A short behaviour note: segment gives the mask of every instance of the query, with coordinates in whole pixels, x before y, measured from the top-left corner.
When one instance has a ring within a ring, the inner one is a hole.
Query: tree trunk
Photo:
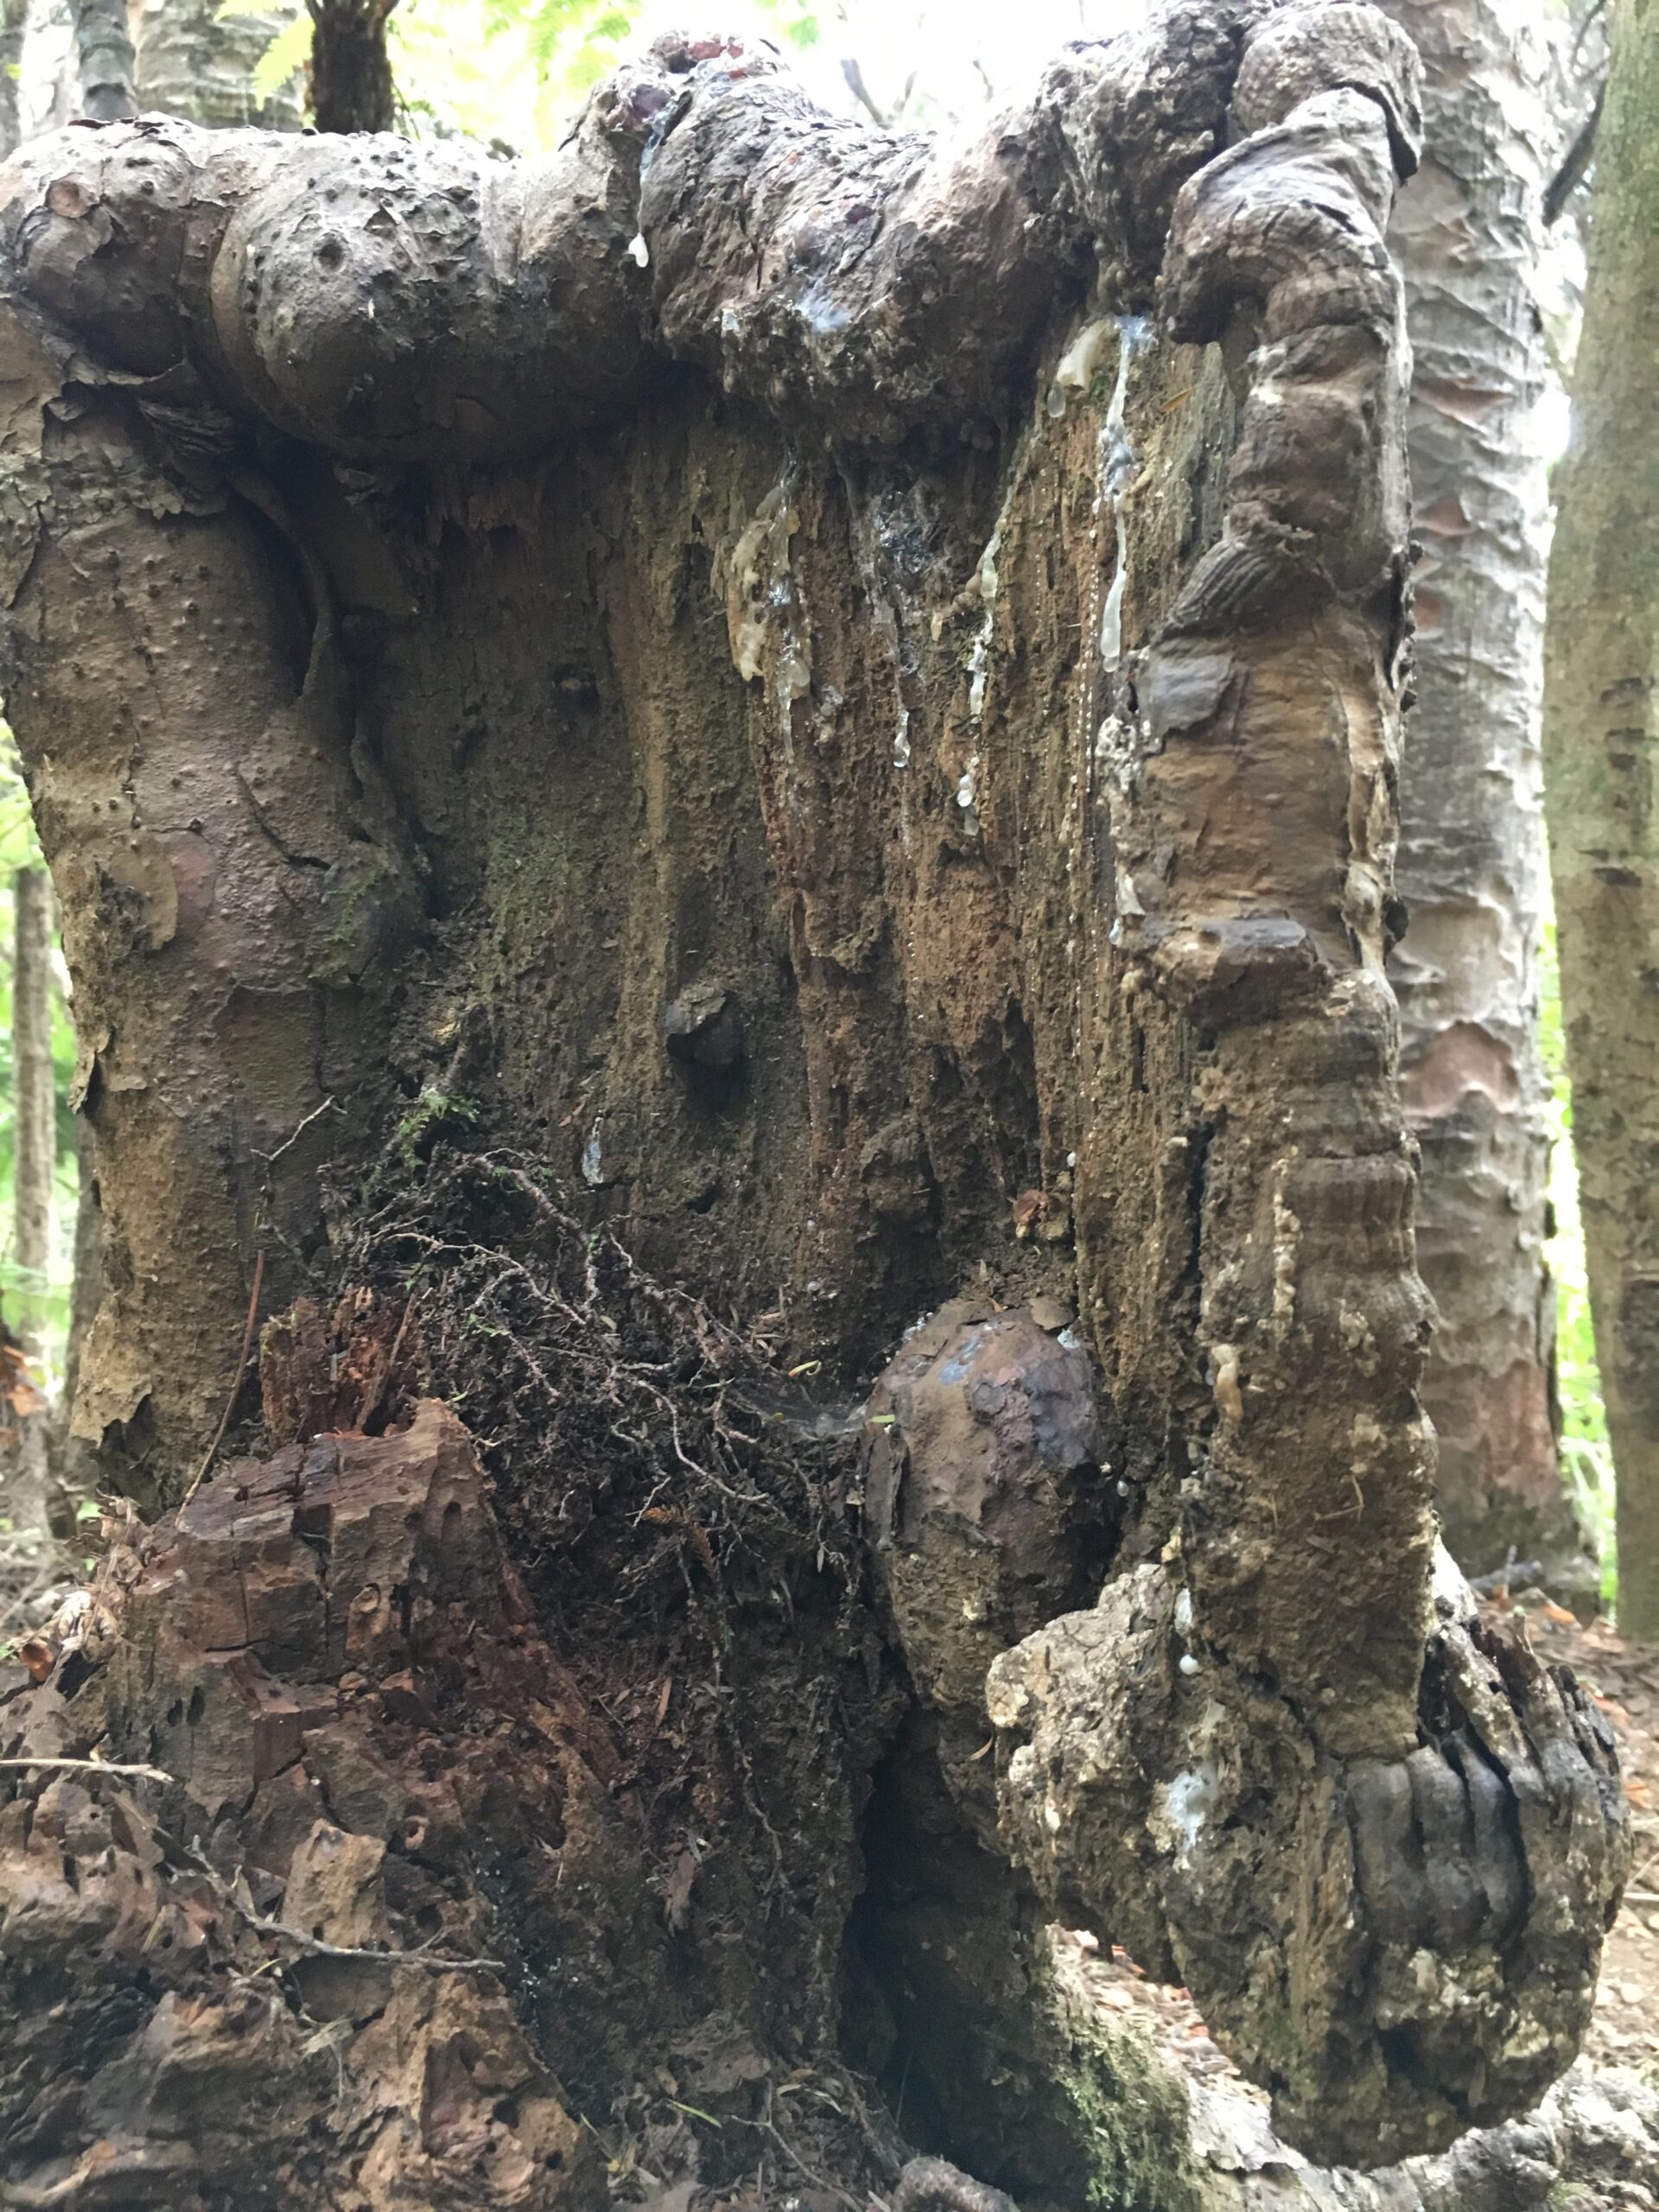
[[[137,99],[140,111],[167,113],[213,128],[254,124],[270,130],[298,130],[301,119],[296,78],[264,102],[256,98],[251,85],[257,65],[285,22],[281,13],[220,16],[217,0],[147,0],[139,19],[136,55]]]
[[[386,40],[386,22],[397,0],[306,0],[315,27],[311,66],[311,108],[316,128],[324,133],[391,132],[396,119],[394,88]]]
[[[1650,796],[1657,754],[1655,656],[1659,620],[1659,440],[1650,378],[1659,326],[1659,15],[1630,4],[1616,10],[1610,81],[1599,130],[1583,330],[1573,378],[1573,443],[1564,463],[1551,569],[1545,703],[1546,786],[1560,955],[1562,996],[1592,1308],[1617,1479],[1620,1620],[1636,1636],[1659,1636],[1659,1206],[1654,1179],[1659,1124],[1652,1073],[1659,1051],[1659,1001],[1650,986],[1659,933],[1659,891]]]
[[[5,0],[0,6],[0,159],[10,157],[20,143],[19,80],[28,12],[27,0]]]
[[[1401,1004],[1405,1111],[1421,1152],[1417,1255],[1438,1313],[1423,1393],[1439,1438],[1438,1493],[1447,1544],[1471,1573],[1502,1567],[1512,1550],[1564,1571],[1582,1566],[1581,1545],[1559,1477],[1552,1386],[1553,1301],[1543,1257],[1548,1162],[1536,976],[1545,890],[1537,714],[1547,541],[1543,453],[1534,422],[1542,385],[1541,336],[1535,294],[1549,146],[1542,95],[1547,60],[1541,0],[1385,0],[1425,60],[1426,151],[1423,167],[1402,194],[1389,233],[1405,278],[1414,365],[1409,426],[1414,531],[1423,547],[1415,577],[1415,709],[1408,720],[1398,880],[1411,917],[1390,969]]]
[[[71,0],[80,81],[80,111],[92,122],[107,122],[131,118],[137,112],[135,87],[135,59],[125,0]]]
[[[102,1754],[145,1773],[42,1772],[1,1814],[0,1889],[33,1900],[0,1981],[10,2172],[242,2202],[596,2205],[613,2173],[886,2195],[911,2212],[991,2202],[899,2135],[1045,2202],[1190,2204],[1177,2113],[1058,1975],[1046,1923],[1091,1926],[1188,1986],[1301,2144],[1368,2162],[1433,2147],[1532,2102],[1577,2045],[1626,1840],[1608,1732],[1583,1694],[1478,1624],[1434,1539],[1395,1010],[1386,981],[1407,572],[1402,302],[1381,232],[1418,128],[1414,54],[1371,8],[1205,3],[1056,63],[1031,107],[951,155],[819,116],[766,54],[670,38],[601,88],[556,156],[508,169],[465,149],[148,130],[34,149],[3,179],[7,696],[62,897],[110,1255],[76,1415],[155,1523],[122,1534],[45,1685],[8,1709],[13,1756]],[[258,1422],[243,1361],[263,1315]],[[257,1452],[218,1465],[227,1420]]]
[[[13,1316],[22,1350],[38,1363],[43,1350],[44,1299],[53,1257],[56,1151],[54,1077],[51,1046],[51,963],[54,934],[52,887],[43,868],[17,869],[13,879],[15,929],[12,983],[12,1067],[14,1126],[12,1258],[26,1286],[13,1302]],[[48,1427],[44,1408],[17,1415],[18,1441],[7,1501],[16,1519],[30,1529],[43,1529],[47,1520]]]

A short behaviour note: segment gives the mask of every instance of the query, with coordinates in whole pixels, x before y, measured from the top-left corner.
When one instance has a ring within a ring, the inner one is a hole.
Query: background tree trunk
[[[1659,941],[1659,877],[1652,796],[1659,746],[1655,657],[1659,649],[1659,420],[1653,404],[1651,367],[1659,350],[1659,12],[1630,3],[1616,9],[1610,81],[1599,133],[1583,331],[1573,377],[1573,442],[1564,464],[1550,577],[1545,705],[1546,791],[1560,949],[1562,997],[1592,1308],[1617,1478],[1620,1621],[1635,1636],[1659,1636],[1659,1103],[1652,1073],[1659,1060],[1659,995],[1653,988]]]
[[[1547,537],[1543,455],[1535,421],[1544,366],[1535,288],[1552,138],[1542,97],[1548,63],[1542,0],[1385,0],[1425,60],[1424,166],[1401,194],[1389,233],[1405,278],[1414,364],[1410,423],[1414,531],[1423,548],[1415,577],[1415,709],[1408,720],[1398,882],[1411,918],[1389,966],[1402,1009],[1404,1103],[1422,1156],[1417,1229],[1419,1262],[1440,1315],[1422,1387],[1439,1438],[1438,1493],[1448,1545],[1469,1573],[1486,1573],[1517,1555],[1582,1573],[1582,1546],[1560,1480],[1552,1393],[1553,1300],[1543,1255],[1548,1155],[1537,1020],[1544,891],[1538,715]]]
[[[70,1306],[64,1344],[61,1392],[53,1409],[50,1454],[56,1480],[59,1510],[71,1516],[81,1501],[92,1498],[99,1485],[100,1473],[97,1454],[84,1437],[74,1434],[73,1419],[86,1338],[104,1294],[104,1239],[96,1175],[95,1150],[90,1125],[79,1116],[74,1124],[78,1182],[72,1254]]]
[[[0,10],[0,160],[10,156],[21,141],[19,111],[19,81],[28,11],[28,0],[4,0]]]
[[[1205,4],[1055,63],[1028,110],[949,152],[822,118],[763,52],[671,37],[603,86],[556,156],[505,167],[461,146],[217,137],[183,126],[65,137],[13,162],[3,188],[6,691],[62,894],[111,1256],[77,1414],[156,1523],[126,1528],[48,1683],[6,1709],[12,1756],[105,1754],[146,1773],[46,1772],[0,1811],[0,1892],[33,1899],[1,1993],[0,2124],[19,2183],[163,2171],[175,2192],[322,2207],[346,2173],[370,2201],[597,2205],[610,2158],[728,2188],[791,2164],[920,2212],[984,2203],[962,2179],[906,2170],[886,2096],[933,2148],[1039,2200],[1179,2205],[1196,2189],[1170,2108],[1064,1986],[1046,1928],[1092,1924],[1188,1986],[1300,2141],[1332,2156],[1402,2157],[1532,2102],[1575,2047],[1626,1844],[1607,1731],[1583,1693],[1478,1624],[1433,1536],[1433,1443],[1414,1395],[1427,1332],[1387,979],[1408,536],[1402,301],[1382,231],[1418,136],[1414,56],[1374,10]],[[257,1423],[242,1364],[264,1314]],[[216,1459],[238,1405],[254,1456]]]
[[[209,127],[257,126],[272,130],[297,130],[302,121],[297,76],[265,101],[257,99],[251,87],[255,68],[285,22],[281,13],[220,16],[216,0],[147,0],[139,21],[136,54],[136,90],[139,111],[169,113]]]
[[[12,1300],[12,1317],[25,1354],[37,1363],[43,1350],[43,1299],[53,1256],[56,1149],[54,1076],[51,1047],[51,963],[54,934],[52,887],[45,869],[25,867],[13,875],[14,943],[12,987],[12,1072],[14,1109],[14,1204],[11,1245],[13,1262],[27,1285]],[[17,1418],[19,1441],[10,1483],[12,1510],[20,1522],[30,1529],[43,1529],[47,1521],[48,1424],[44,1408]]]
[[[71,0],[80,79],[80,111],[92,121],[107,122],[136,115],[135,59],[125,0]]]
[[[322,132],[381,132],[392,130],[396,118],[394,88],[386,40],[386,22],[397,0],[306,0],[315,27],[311,67],[311,108],[316,128]]]

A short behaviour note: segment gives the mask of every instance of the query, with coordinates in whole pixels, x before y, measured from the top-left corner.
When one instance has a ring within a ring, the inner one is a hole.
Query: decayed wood
[[[571,1786],[551,1745],[525,1758],[517,1745],[529,1712],[569,1707],[570,1684],[522,1624],[523,1602],[499,1550],[469,1440],[451,1414],[428,1404],[403,1434],[292,1447],[264,1467],[230,1467],[147,1536],[142,1571],[124,1597],[118,1643],[75,1696],[32,1692],[0,1721],[11,1796],[0,1813],[0,1983],[9,2018],[22,2025],[61,1945],[77,1960],[50,2015],[10,2036],[0,2083],[9,2170],[49,2177],[66,2202],[94,2202],[99,2191],[233,2193],[242,2202],[550,2204],[588,2201],[593,2152],[513,2018],[502,1967],[467,1940],[477,1906],[453,1878],[495,1847],[476,1808],[508,1773],[542,1833],[555,1832]],[[192,2120],[181,2137],[148,2119],[182,2096]],[[435,1776],[429,1759],[459,1720],[461,1758]]]

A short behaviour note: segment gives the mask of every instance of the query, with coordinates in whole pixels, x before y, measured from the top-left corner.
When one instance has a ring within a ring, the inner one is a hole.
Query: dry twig
[[[100,1775],[172,1783],[179,1778],[164,1770],[144,1764],[106,1762],[93,1758],[52,1757],[15,1757],[0,1758],[0,1770],[42,1769],[88,1771]]]
[[[240,1351],[226,1406],[213,1439],[181,1503],[181,1510],[194,1497],[207,1476],[231,1422],[245,1375],[254,1335],[264,1267],[264,1254],[262,1249],[256,1255],[253,1280]]]

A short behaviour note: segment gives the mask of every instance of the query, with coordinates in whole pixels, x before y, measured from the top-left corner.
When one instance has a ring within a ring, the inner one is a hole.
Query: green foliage
[[[406,1170],[412,1174],[429,1149],[432,1138],[454,1126],[463,1129],[478,1121],[481,1109],[476,1102],[462,1096],[450,1096],[430,1084],[423,1087],[415,1102],[399,1122],[395,1141],[398,1154]]]
[[[414,136],[467,136],[505,152],[548,150],[558,143],[581,99],[653,26],[649,0],[402,0],[388,20],[388,39],[403,126]],[[255,73],[252,87],[259,99],[267,99],[309,61],[313,25],[302,6],[295,10],[264,53]],[[821,12],[805,0],[747,0],[747,9],[782,46],[802,52],[819,43],[823,33]],[[270,14],[270,0],[222,0],[219,17]]]
[[[308,12],[301,13],[274,39],[254,69],[251,86],[257,100],[268,101],[286,85],[291,77],[308,65],[311,52],[313,24]]]
[[[816,10],[804,3],[804,0],[760,0],[764,12],[772,20],[776,33],[784,42],[799,50],[804,50],[817,45],[822,38],[821,20]]]
[[[518,34],[543,81],[568,100],[582,93],[612,69],[639,33],[645,9],[638,0],[488,0],[492,35]],[[760,11],[780,41],[803,50],[817,42],[822,32],[817,13],[803,0],[756,0]]]
[[[250,85],[257,101],[267,102],[309,63],[314,24],[308,10],[302,7],[270,43],[254,71]],[[215,12],[215,21],[249,16],[268,16],[272,11],[269,0],[224,0]]]
[[[1563,1474],[1582,1522],[1596,1541],[1603,1569],[1603,1600],[1611,1609],[1617,1598],[1614,1476],[1593,1338],[1572,1136],[1572,1096],[1566,1058],[1555,933],[1553,923],[1546,931],[1541,964],[1541,1042],[1551,1091],[1549,1111],[1553,1143],[1550,1198],[1555,1228],[1546,1250],[1557,1295],[1557,1378],[1562,1419],[1561,1451]]]

